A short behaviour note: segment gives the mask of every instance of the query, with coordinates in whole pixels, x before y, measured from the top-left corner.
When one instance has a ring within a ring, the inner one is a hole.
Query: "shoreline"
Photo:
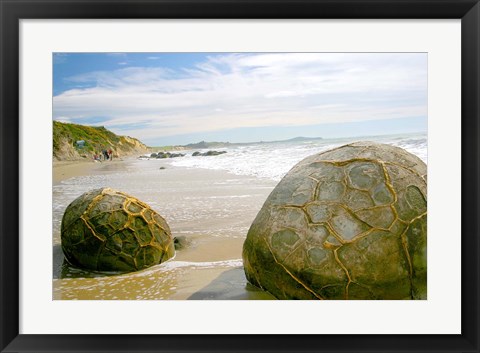
[[[79,176],[88,175],[100,163],[98,162],[88,160],[77,160],[75,161],[53,161],[52,166],[52,184],[56,185],[60,183],[65,180],[75,177]]]
[[[121,158],[117,158],[112,160],[102,161],[89,160],[83,159],[84,160],[61,161],[53,161],[52,166],[52,185],[57,185],[64,181],[74,177],[85,176],[100,170],[107,165],[113,165],[126,162],[130,159],[136,158],[132,156],[133,157]]]
[[[133,157],[126,159],[101,162],[79,161],[54,163],[53,171],[54,179],[57,183],[54,202],[58,205],[54,218],[54,243],[53,296],[55,300],[74,299],[87,300],[110,299],[133,300],[137,299],[148,300],[162,299],[173,300],[220,300],[257,300],[274,299],[271,295],[247,284],[242,265],[225,265],[241,259],[244,239],[251,223],[276,182],[261,180],[253,176],[236,175],[227,171],[173,166],[169,160],[140,160]],[[187,237],[190,243],[187,247],[177,250],[174,258],[163,266],[159,265],[141,271],[107,277],[88,277],[62,267],[63,254],[60,248],[59,227],[64,208],[74,199],[74,195],[100,185],[94,184],[97,180],[106,186],[125,191],[145,202],[166,219],[173,237],[181,236]],[[68,179],[88,175],[87,181]]]

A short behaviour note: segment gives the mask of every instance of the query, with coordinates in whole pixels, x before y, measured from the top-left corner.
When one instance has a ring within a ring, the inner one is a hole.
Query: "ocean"
[[[360,140],[389,144],[400,147],[416,155],[427,164],[427,133],[422,133],[411,134],[361,137],[329,139],[317,139],[297,141],[265,143],[259,143],[217,149],[228,153],[212,157],[192,157],[191,151],[186,151],[186,156],[172,160],[172,165],[182,167],[224,170],[237,175],[247,175],[262,178],[267,178],[278,181],[297,163],[308,156]],[[203,152],[208,150],[198,150]]]
[[[399,146],[416,155],[427,163],[427,133],[333,139],[309,140],[241,145],[214,149],[228,153],[215,156],[192,156],[193,151],[182,151],[187,156],[177,158],[161,159],[130,158],[123,161],[101,162],[91,174],[69,178],[53,186],[53,216],[52,220],[53,236],[53,299],[121,299],[125,300],[146,299],[273,299],[264,292],[260,292],[247,284],[243,272],[241,254],[243,241],[253,220],[268,196],[278,182],[297,162],[310,155],[360,140],[367,140]],[[185,249],[177,251],[175,258],[167,262],[136,273],[108,276],[76,270],[64,263],[60,243],[60,228],[64,210],[76,198],[84,192],[101,187],[108,187],[128,193],[147,203],[168,221],[173,236],[188,238],[192,243]]]

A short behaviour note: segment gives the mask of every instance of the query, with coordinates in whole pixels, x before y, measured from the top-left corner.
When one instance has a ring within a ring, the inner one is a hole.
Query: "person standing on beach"
[[[108,151],[108,155],[111,161],[113,158],[113,152],[110,148]]]

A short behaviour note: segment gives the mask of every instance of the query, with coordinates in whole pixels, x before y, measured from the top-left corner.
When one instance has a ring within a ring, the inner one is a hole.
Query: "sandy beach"
[[[59,184],[61,181],[66,180],[70,178],[83,175],[87,175],[93,171],[97,167],[99,167],[100,162],[90,161],[91,160],[86,160],[82,161],[54,161],[52,171],[52,179],[53,185]]]
[[[53,299],[90,299],[101,300],[118,299],[122,300],[139,299],[143,300],[168,299],[275,299],[267,293],[247,284],[241,260],[243,243],[249,227],[266,198],[277,183],[271,180],[231,174],[225,171],[196,168],[174,167],[168,160],[139,160],[131,159],[97,162],[57,162],[53,167]],[[68,204],[84,192],[104,185],[126,192],[144,201],[165,218],[170,227],[174,237],[181,237],[187,240],[187,245],[176,252],[175,258],[167,262],[136,273],[108,276],[80,271],[65,264],[60,244],[60,226],[63,213]]]
[[[89,175],[98,172],[103,172],[107,171],[113,167],[111,166],[118,166],[119,169],[126,159],[121,158],[110,161],[79,160],[77,161],[54,161],[52,168],[52,181],[53,185],[58,184],[65,180],[76,177]]]

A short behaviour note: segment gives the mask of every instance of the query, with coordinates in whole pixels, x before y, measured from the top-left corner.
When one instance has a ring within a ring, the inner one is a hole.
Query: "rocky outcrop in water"
[[[150,157],[153,158],[159,159],[172,158],[184,157],[185,155],[186,154],[178,153],[163,152],[159,152],[157,153],[152,153]]]
[[[202,153],[197,151],[192,154],[192,156],[196,157],[197,156],[215,156],[227,153],[226,151],[217,151],[212,150]]]

